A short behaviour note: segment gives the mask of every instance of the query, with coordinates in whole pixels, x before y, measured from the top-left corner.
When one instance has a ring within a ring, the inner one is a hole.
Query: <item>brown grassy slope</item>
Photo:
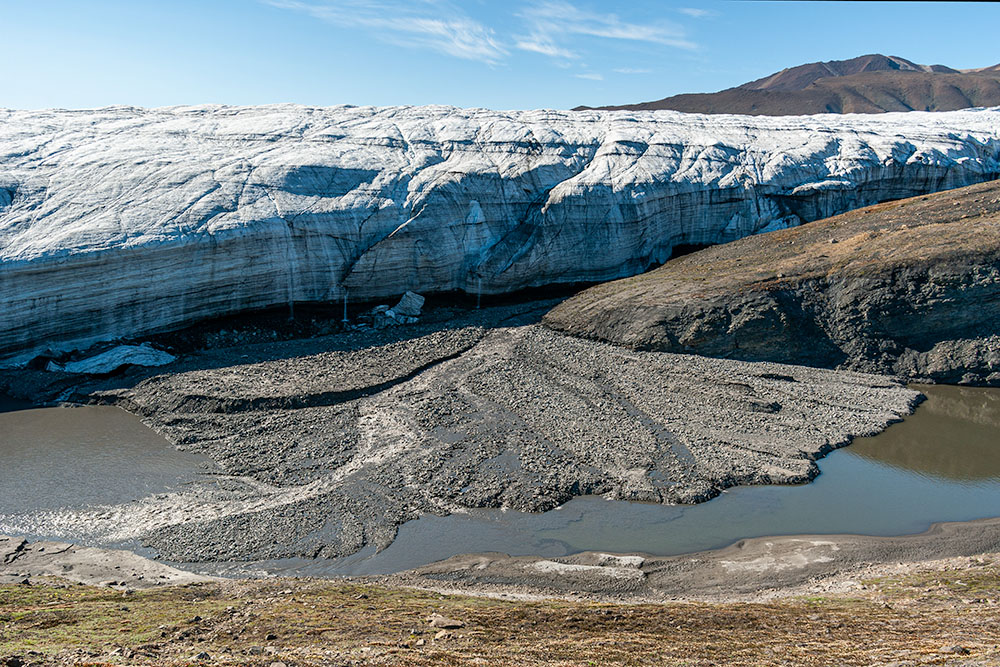
[[[788,295],[788,303],[811,297],[823,298],[823,290],[846,285],[877,285],[906,307],[907,295],[894,294],[887,283],[898,270],[920,273],[935,267],[956,267],[958,273],[975,270],[976,265],[995,266],[1000,258],[1000,180],[939,193],[881,204],[785,230],[749,237],[678,258],[647,274],[594,286],[560,304],[544,317],[545,323],[558,330],[635,347],[680,351],[678,339],[694,351],[709,354],[725,353],[711,346],[725,334],[726,321],[715,314],[731,313],[767,299]],[[759,338],[770,337],[779,348],[795,343],[788,336],[806,337],[807,331],[791,323],[785,331],[772,322],[756,334]],[[679,330],[707,314],[720,321],[723,329],[710,334],[687,336]],[[911,324],[933,336],[933,320],[916,318]]]
[[[463,597],[379,586],[282,579],[194,585],[131,593],[81,586],[0,586],[0,665],[16,657],[26,664],[231,665],[497,665],[872,665],[897,661],[901,664],[1000,664],[1000,567],[995,554],[984,557],[955,559],[869,582],[853,594],[758,603],[621,605],[551,600],[528,602]],[[464,622],[463,628],[440,631],[427,622],[434,612]]]

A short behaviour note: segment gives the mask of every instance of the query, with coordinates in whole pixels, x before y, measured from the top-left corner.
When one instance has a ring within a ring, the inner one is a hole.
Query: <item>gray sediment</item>
[[[616,499],[664,503],[700,503],[735,485],[803,483],[819,473],[814,459],[858,436],[874,434],[911,411],[920,395],[885,376],[633,350],[567,336],[536,324],[552,301],[454,312],[419,326],[369,334],[350,333],[302,341],[241,346],[188,355],[158,376],[142,371],[74,387],[76,400],[119,404],[182,448],[203,453],[218,463],[222,471],[212,483],[119,506],[47,513],[32,517],[37,533],[69,527],[90,532],[96,539],[139,540],[166,559],[185,562],[344,556],[371,545],[382,549],[393,540],[398,526],[425,513],[448,514],[481,507],[539,511],[551,509],[578,495],[599,494]]]

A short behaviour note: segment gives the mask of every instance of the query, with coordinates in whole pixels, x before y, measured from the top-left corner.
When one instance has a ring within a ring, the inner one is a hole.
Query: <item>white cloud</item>
[[[524,23],[521,34],[506,34],[501,37],[489,26],[473,18],[454,0],[258,0],[263,3],[281,9],[299,12],[343,28],[365,30],[378,39],[396,45],[430,50],[460,58],[495,64],[507,59],[512,48],[553,58],[557,66],[565,67],[579,61],[585,51],[580,40],[587,37],[667,46],[684,49],[698,48],[686,38],[683,27],[663,20],[640,23],[623,20],[615,13],[605,13],[579,8],[568,0],[527,0],[529,4],[516,16]]]
[[[549,38],[543,35],[532,35],[530,37],[517,41],[515,45],[518,49],[537,53],[555,58],[567,59],[569,60],[576,59],[580,56],[574,52],[564,48],[556,46]]]
[[[424,48],[460,58],[495,64],[509,53],[496,37],[493,30],[474,20],[449,3],[436,0],[412,0],[408,2],[397,0],[321,0],[310,2],[299,0],[260,0],[266,4],[283,9],[298,11],[338,26],[350,28],[365,28],[375,31],[380,39],[402,46]]]
[[[532,35],[543,37],[552,43],[557,43],[558,39],[578,35],[660,44],[685,49],[698,48],[686,38],[683,28],[670,22],[660,21],[642,24],[625,21],[612,13],[601,13],[580,9],[566,0],[540,0],[521,12],[520,16],[530,27]]]
[[[647,74],[652,73],[652,69],[642,68],[615,68],[614,71],[621,74]]]
[[[704,18],[716,16],[717,12],[705,9],[684,7],[685,8],[678,8],[677,11],[693,18]]]
[[[604,77],[598,73],[580,73],[580,74],[573,75],[577,78],[598,81],[603,81]]]

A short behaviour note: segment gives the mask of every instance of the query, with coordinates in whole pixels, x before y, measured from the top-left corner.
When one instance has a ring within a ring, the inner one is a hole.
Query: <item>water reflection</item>
[[[929,398],[912,416],[874,437],[857,439],[846,451],[868,459],[924,475],[959,481],[990,480],[1000,478],[1000,389],[938,386],[914,386]]]

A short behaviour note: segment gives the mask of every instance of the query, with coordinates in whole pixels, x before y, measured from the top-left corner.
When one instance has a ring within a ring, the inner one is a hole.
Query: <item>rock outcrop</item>
[[[89,111],[0,111],[0,358],[13,364],[49,347],[58,352],[99,341],[172,329],[203,318],[297,302],[355,299],[394,298],[408,290],[498,293],[545,284],[608,280],[638,273],[668,258],[676,245],[716,243],[821,218],[867,204],[989,180],[1000,174],[1000,110],[852,117],[759,118],[640,112],[495,111],[438,107],[268,107],[111,108]]]
[[[635,348],[888,373],[912,379],[1000,385],[1000,180],[947,192],[874,206],[795,228],[739,240],[678,258],[645,275],[593,287],[560,304],[544,318],[554,329]]]

